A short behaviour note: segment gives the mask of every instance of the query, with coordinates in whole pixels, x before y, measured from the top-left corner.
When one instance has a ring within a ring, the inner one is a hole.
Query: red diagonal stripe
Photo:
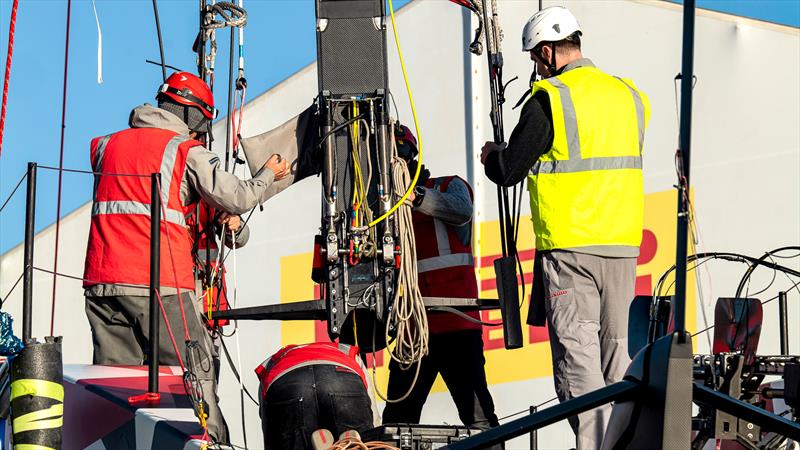
[[[481,264],[479,265],[482,267],[492,267],[495,259],[502,257],[502,254],[497,254],[493,255],[483,256],[480,259]],[[526,250],[518,251],[521,261],[528,261],[533,260],[535,253],[535,249],[530,249]]]

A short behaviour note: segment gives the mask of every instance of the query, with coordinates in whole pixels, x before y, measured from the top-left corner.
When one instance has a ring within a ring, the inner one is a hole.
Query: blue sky
[[[88,142],[92,137],[124,128],[131,107],[152,100],[154,91],[161,81],[160,67],[144,63],[146,59],[157,60],[159,55],[150,1],[114,0],[96,0],[103,36],[103,85],[97,84],[97,32],[91,1],[75,0],[72,6],[68,92],[64,167],[88,169]],[[18,14],[5,133],[0,164],[0,202],[4,201],[25,170],[27,160],[54,166],[58,164],[64,48],[66,1],[46,0],[21,1]],[[316,59],[313,0],[244,0],[249,16],[245,39],[246,74],[249,99],[257,95]],[[159,7],[167,63],[191,71],[196,69],[191,46],[197,32],[197,0],[160,0]],[[757,1],[701,0],[699,6],[800,27],[800,0],[761,0]],[[21,241],[24,217],[24,192],[19,191],[0,216],[0,254]],[[55,172],[41,170],[39,176],[37,230],[55,221],[57,176]],[[65,174],[62,207],[62,216],[90,199],[92,182],[87,175]],[[218,32],[217,83],[217,106],[226,109],[229,30]],[[0,0],[0,61],[5,61],[11,0]],[[397,9],[409,0],[396,0]]]

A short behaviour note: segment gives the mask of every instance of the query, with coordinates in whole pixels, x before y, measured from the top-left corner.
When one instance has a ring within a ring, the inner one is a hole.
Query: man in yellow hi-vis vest
[[[581,55],[581,31],[576,18],[564,7],[550,7],[542,10],[530,18],[523,31],[523,50],[529,53],[543,79],[534,83],[531,96],[525,105],[507,146],[487,142],[482,149],[481,160],[491,181],[504,186],[513,186],[527,177],[537,249],[535,282],[540,288],[533,301],[543,301],[549,330],[556,390],[561,402],[621,380],[630,361],[627,351],[628,307],[634,296],[636,261],[642,236],[643,202],[642,154],[645,130],[650,112],[648,98],[629,80],[606,74]],[[595,449],[600,447],[611,410],[610,404],[569,419],[576,434],[578,449]]]

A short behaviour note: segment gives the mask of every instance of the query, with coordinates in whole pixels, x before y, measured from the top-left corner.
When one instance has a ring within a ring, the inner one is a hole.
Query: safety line
[[[22,279],[24,276],[25,272],[23,269],[23,272],[16,281],[9,291],[4,297],[0,297],[0,308],[1,310],[5,302],[8,298],[13,293],[15,289]]]
[[[4,129],[8,94],[10,78],[10,73],[12,62],[13,49],[16,23],[16,19],[18,7],[18,0],[14,0],[13,3],[10,19],[9,32],[6,63],[3,88],[2,101],[2,105],[0,108],[0,156],[2,152],[3,133]]]
[[[137,174],[131,173],[122,173],[102,172],[87,170],[64,168],[42,165],[37,165],[37,169],[42,169],[65,172],[78,173],[86,174],[107,176],[128,177],[150,178],[150,175]]]
[[[2,211],[10,201],[13,196],[26,178],[27,176],[27,171],[26,171],[21,178],[17,184],[13,189],[6,199],[3,204],[0,208],[0,212],[3,212]]]
[[[57,196],[57,202],[55,234],[54,260],[53,265],[53,272],[57,272],[58,262],[61,208],[64,150],[64,144],[66,125],[66,110],[67,94],[70,26],[71,0],[67,0],[65,47],[63,83],[62,102],[61,128]],[[56,302],[56,292],[57,278],[54,274],[52,286],[51,314],[50,327],[50,335],[54,336],[54,326]]]

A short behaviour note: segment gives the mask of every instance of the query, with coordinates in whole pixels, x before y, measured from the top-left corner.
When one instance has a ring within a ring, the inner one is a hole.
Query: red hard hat
[[[218,112],[214,105],[213,95],[207,84],[200,78],[188,72],[175,72],[167,78],[166,82],[160,86],[157,96],[164,95],[181,104],[199,108],[207,119],[212,119],[216,118]]]
[[[404,125],[398,124],[395,128],[395,140],[400,144],[405,143],[409,144],[412,149],[413,154],[412,157],[416,157],[418,153],[417,142],[416,138],[408,127]]]

